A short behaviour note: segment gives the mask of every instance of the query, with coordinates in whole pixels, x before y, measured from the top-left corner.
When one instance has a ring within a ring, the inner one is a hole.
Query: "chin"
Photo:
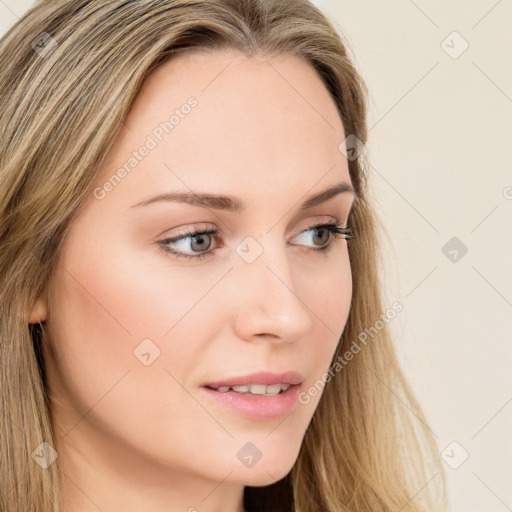
[[[291,470],[296,461],[300,446],[298,447],[289,447],[285,450],[273,449],[268,448],[268,456],[263,453],[258,454],[255,449],[252,460],[250,455],[245,458],[243,451],[240,458],[243,459],[235,465],[234,470],[229,479],[234,483],[250,486],[265,486],[270,485],[284,478]],[[253,448],[248,444],[244,453],[251,453]]]

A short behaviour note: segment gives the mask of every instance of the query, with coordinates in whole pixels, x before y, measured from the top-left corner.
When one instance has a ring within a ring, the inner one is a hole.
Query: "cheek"
[[[215,330],[206,314],[210,314],[211,300],[197,304],[219,277],[201,280],[191,279],[192,274],[169,269],[146,266],[112,251],[99,251],[87,258],[68,250],[57,269],[50,299],[52,303],[49,326],[53,357],[48,359],[53,366],[48,372],[51,395],[54,399],[54,410],[61,420],[59,426],[63,433],[74,432],[64,440],[70,443],[82,441],[92,430],[131,447],[131,453],[179,466],[195,458],[197,467],[204,464],[201,453],[197,453],[197,442],[204,443],[205,456],[212,451],[206,429],[214,430],[217,426],[183,388],[190,390],[201,353],[208,344],[205,336]],[[106,449],[113,450],[122,444],[109,442]],[[225,445],[224,450],[234,450],[231,445]]]
[[[321,273],[319,272],[316,280],[310,282],[308,286],[316,288],[316,292],[314,300],[315,308],[315,312],[327,325],[335,334],[340,334],[346,322],[350,308],[352,293],[352,276],[347,252],[342,254],[328,265],[325,266],[325,271]],[[313,288],[310,293],[313,295]]]
[[[342,248],[336,256],[320,267],[319,271],[314,274],[310,272],[305,274],[305,296],[314,324],[314,330],[311,334],[311,343],[308,347],[309,352],[306,356],[311,363],[312,372],[303,387],[304,393],[300,399],[301,406],[312,415],[317,406],[325,388],[325,384],[322,378],[329,371],[331,362],[343,331],[346,325],[350,310],[352,297],[352,277],[350,263],[347,248]]]
[[[70,239],[63,251],[52,283],[50,329],[55,367],[52,373],[60,376],[59,392],[67,395],[80,417],[94,407],[88,418],[96,418],[103,415],[104,420],[112,419],[118,426],[130,420],[130,431],[135,432],[137,422],[151,425],[147,414],[159,415],[165,402],[170,402],[176,395],[176,383],[164,369],[168,370],[179,382],[184,382],[194,365],[194,355],[201,340],[189,339],[194,330],[187,314],[199,297],[207,291],[207,283],[199,284],[197,290],[177,272],[172,273],[172,288],[169,280],[161,279],[167,271],[146,265],[127,251],[116,249],[116,243],[91,249],[85,254],[80,251],[76,240]],[[208,321],[203,318],[203,328],[208,330]]]
[[[304,282],[304,298],[316,327],[317,338],[326,340],[319,345],[327,352],[332,354],[345,326],[350,309],[352,296],[352,275],[347,247],[336,248],[337,252],[325,262],[319,263],[316,270],[310,269],[309,271],[301,270]]]

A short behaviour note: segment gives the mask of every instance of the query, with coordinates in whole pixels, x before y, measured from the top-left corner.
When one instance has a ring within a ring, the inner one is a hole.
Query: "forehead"
[[[186,52],[161,65],[145,81],[109,154],[98,184],[105,183],[121,166],[129,171],[111,194],[118,200],[143,199],[145,195],[170,190],[194,190],[239,195],[240,186],[257,195],[270,189],[290,193],[290,179],[297,186],[297,193],[323,188],[342,179],[350,183],[347,161],[338,148],[346,136],[335,104],[315,70],[305,61],[295,56],[281,55],[247,57],[234,50]],[[144,146],[152,147],[135,163],[133,153]],[[133,165],[126,165],[131,157]]]

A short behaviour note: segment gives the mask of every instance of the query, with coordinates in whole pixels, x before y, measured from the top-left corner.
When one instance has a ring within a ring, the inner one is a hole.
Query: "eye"
[[[207,229],[199,230],[188,230],[183,234],[157,242],[164,252],[168,253],[177,258],[182,258],[199,260],[213,255],[213,250],[209,250],[211,246],[211,239],[220,237],[220,232],[219,228],[209,227]],[[294,238],[312,236],[314,244],[320,239],[320,247],[306,248],[316,253],[323,252],[330,248],[334,244],[329,242],[332,234],[337,239],[341,238],[347,240],[353,238],[350,228],[340,225],[333,221],[326,223],[318,223],[311,226],[304,230]],[[171,244],[180,249],[171,248]]]
[[[334,244],[329,242],[333,234],[335,239],[343,239],[348,240],[352,237],[350,228],[343,226],[331,221],[327,223],[317,223],[303,231],[297,237],[311,237],[314,243],[319,242],[319,246],[310,249],[316,253],[328,251]]]
[[[185,233],[173,238],[168,238],[159,242],[158,243],[165,252],[169,253],[178,258],[197,259],[201,259],[210,256],[213,251],[208,251],[211,245],[210,239],[214,236],[218,236],[221,231],[217,228],[211,227],[201,230],[187,230]],[[180,250],[171,249],[170,244],[177,244],[182,248],[191,247],[193,252],[196,249],[206,251],[196,254],[188,254]]]

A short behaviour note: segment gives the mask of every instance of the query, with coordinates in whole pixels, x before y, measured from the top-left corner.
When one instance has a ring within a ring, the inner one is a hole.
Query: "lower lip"
[[[294,407],[297,401],[297,397],[300,389],[300,385],[292,385],[288,389],[277,395],[269,396],[252,394],[248,393],[244,394],[233,391],[221,392],[205,387],[201,388],[207,395],[221,404],[234,409],[241,414],[250,418],[257,419],[272,419],[281,417],[290,413]]]

